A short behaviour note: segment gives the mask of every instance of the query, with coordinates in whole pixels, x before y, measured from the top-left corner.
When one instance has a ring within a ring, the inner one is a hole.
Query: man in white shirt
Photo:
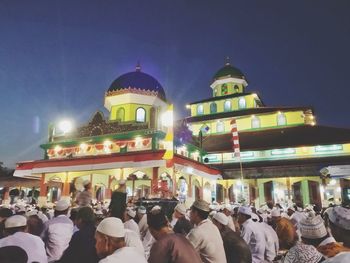
[[[142,206],[140,206],[137,211],[138,223],[139,228],[142,241],[146,234],[148,229],[147,220],[146,212],[147,212],[146,208]]]
[[[28,258],[28,262],[42,262],[46,263],[48,260],[46,255],[44,242],[38,237],[34,235],[25,232],[27,224],[27,220],[24,216],[20,215],[15,215],[8,218],[5,222],[5,231],[8,236],[4,238],[0,239],[0,247],[11,246],[17,246],[22,248],[27,254]]]
[[[228,226],[231,230],[236,231],[232,216],[232,208],[230,204],[226,204],[223,210],[223,213],[227,216],[229,221],[228,222]]]
[[[130,208],[128,208],[125,215],[125,219],[124,226],[125,228],[133,231],[139,235],[140,235],[140,231],[138,225],[134,220],[135,216],[136,216],[136,212]]]
[[[140,263],[147,263],[146,259],[139,253],[135,247],[126,247],[125,240],[125,230],[124,226],[122,222],[119,218],[113,217],[109,217],[102,220],[98,226],[96,230],[95,238],[96,242],[95,248],[98,255],[101,259],[99,263],[125,262]]]
[[[206,201],[202,200],[196,200],[191,207],[190,218],[191,223],[196,226],[188,233],[187,237],[190,241],[199,254],[201,259],[204,263],[227,263],[222,239],[219,231],[217,227],[208,219],[207,220],[210,210],[209,205]]]
[[[265,252],[266,244],[264,233],[261,226],[257,225],[259,224],[251,220],[252,211],[250,207],[246,206],[240,206],[238,213],[238,221],[241,227],[241,236],[246,242],[249,246],[252,254],[252,263],[260,263],[264,261],[264,256]]]
[[[45,243],[46,249],[46,254],[47,252],[49,262],[59,260],[64,252],[68,246],[70,241],[73,234],[73,223],[67,216],[68,211],[70,205],[68,201],[64,200],[59,200],[56,205],[54,213],[54,218],[46,222],[44,226],[44,229],[41,236]]]

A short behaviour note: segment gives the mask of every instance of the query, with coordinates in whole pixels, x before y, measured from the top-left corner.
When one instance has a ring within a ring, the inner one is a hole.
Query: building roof
[[[237,69],[239,68],[234,67],[227,62],[224,67],[223,67],[217,71],[213,78],[215,80],[223,78],[230,77],[242,79],[245,79],[245,77],[241,70]]]
[[[190,103],[188,104],[190,105],[195,104],[208,102],[221,100],[233,98],[240,97],[253,94],[255,93],[236,93],[232,94],[223,96],[213,97],[206,99]]]
[[[186,118],[186,122],[189,123],[203,121],[219,119],[249,115],[257,114],[274,112],[279,111],[299,111],[314,110],[310,107],[258,107],[260,108],[255,108],[240,110],[236,111],[224,112],[213,114],[204,115],[189,117]]]
[[[134,72],[130,72],[122,75],[112,82],[106,94],[118,91],[128,89],[137,89],[141,90],[146,91],[156,92],[159,97],[165,100],[166,98],[164,90],[161,84],[152,76],[143,72],[141,72],[141,68],[138,66]]]
[[[335,144],[350,143],[350,129],[321,126],[306,126],[289,127],[256,131],[239,132],[240,147],[241,151],[258,150],[273,149],[282,148],[297,147],[319,145],[326,145]],[[232,134],[223,134],[221,135],[210,135],[203,138],[203,147],[206,152],[223,152],[232,151]]]

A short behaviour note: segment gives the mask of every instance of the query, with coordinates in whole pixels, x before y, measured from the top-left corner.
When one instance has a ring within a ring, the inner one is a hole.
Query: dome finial
[[[228,55],[225,60],[226,62],[225,61],[225,66],[231,65],[230,64],[230,58]]]
[[[137,64],[135,69],[138,73],[139,72],[141,71],[141,67],[140,62],[138,59]]]

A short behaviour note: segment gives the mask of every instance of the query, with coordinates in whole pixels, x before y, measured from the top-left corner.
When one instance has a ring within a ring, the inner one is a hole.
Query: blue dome
[[[139,89],[147,91],[157,92],[157,96],[165,100],[166,98],[164,90],[160,83],[153,77],[145,73],[141,72],[140,68],[136,68],[136,71],[127,73],[120,76],[115,80],[113,82],[110,86],[107,92],[111,92],[130,88]]]

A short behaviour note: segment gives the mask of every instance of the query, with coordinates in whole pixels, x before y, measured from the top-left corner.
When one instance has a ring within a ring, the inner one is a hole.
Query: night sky
[[[168,1],[164,0],[130,1],[104,0],[30,1],[0,0],[0,114],[1,118],[0,133],[0,159],[9,167],[14,167],[15,162],[43,158],[43,152],[38,146],[47,141],[47,129],[49,122],[54,122],[64,117],[73,118],[77,125],[86,124],[96,110],[103,110],[104,93],[112,82],[120,75],[135,69],[136,62],[140,60],[143,71],[152,75],[163,85],[168,99],[175,104],[177,118],[188,116],[184,104],[210,97],[212,92],[209,86],[216,71],[224,65],[225,57],[229,55],[232,64],[244,72],[249,82],[247,92],[258,92],[265,104],[271,106],[314,106],[317,124],[350,128],[350,73],[349,69],[350,53],[350,1],[298,1],[294,0],[286,1],[237,1],[233,0],[221,1]]]

